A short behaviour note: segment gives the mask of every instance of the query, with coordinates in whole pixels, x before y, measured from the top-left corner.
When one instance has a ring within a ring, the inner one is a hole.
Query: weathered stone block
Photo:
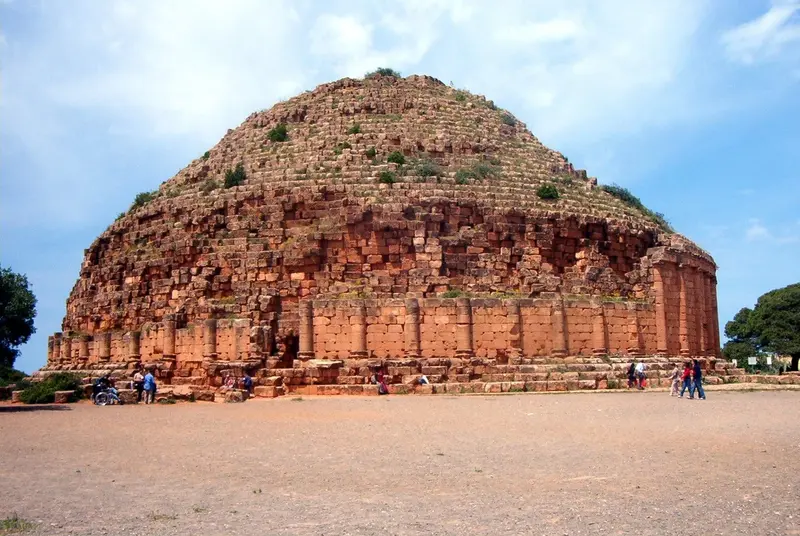
[[[70,403],[75,401],[75,392],[71,390],[67,391],[56,391],[54,394],[54,403],[59,404],[63,404]]]
[[[246,391],[234,389],[229,391],[225,393],[225,397],[224,399],[226,403],[238,403],[245,402],[248,397]]]

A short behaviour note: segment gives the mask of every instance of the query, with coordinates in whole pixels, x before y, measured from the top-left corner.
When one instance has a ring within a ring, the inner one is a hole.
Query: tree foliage
[[[722,349],[726,358],[740,360],[766,352],[791,356],[793,370],[797,370],[800,357],[800,282],[783,288],[770,291],[760,297],[754,309],[742,308],[725,327],[725,335],[730,339]]]
[[[29,283],[25,275],[15,273],[8,268],[0,268],[0,368],[11,368],[19,353],[17,347],[28,341],[31,335],[35,333],[34,320],[36,313],[36,299],[29,287]]]

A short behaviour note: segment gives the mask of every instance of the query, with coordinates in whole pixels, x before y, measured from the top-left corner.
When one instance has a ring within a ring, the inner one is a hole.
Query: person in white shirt
[[[638,382],[638,389],[644,389],[644,382],[646,377],[645,373],[646,365],[642,362],[637,363],[635,370]]]

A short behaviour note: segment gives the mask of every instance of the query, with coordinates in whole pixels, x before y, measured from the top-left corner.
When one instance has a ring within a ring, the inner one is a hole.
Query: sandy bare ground
[[[800,534],[800,392],[711,392],[708,401],[676,400],[663,393],[635,393],[435,397],[323,398],[252,400],[242,405],[202,404],[97,408],[83,403],[61,411],[0,409],[0,519],[14,513],[37,524],[32,534],[250,535],[629,534]]]

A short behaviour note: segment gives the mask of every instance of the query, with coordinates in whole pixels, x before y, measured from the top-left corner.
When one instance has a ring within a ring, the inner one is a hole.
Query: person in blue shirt
[[[155,379],[151,371],[152,370],[148,370],[144,378],[145,404],[155,403],[156,384]]]
[[[692,387],[690,391],[690,398],[694,398],[694,393],[696,390],[699,398],[705,400],[706,396],[702,384],[702,369],[699,360],[695,359],[693,362],[693,382]]]
[[[253,381],[251,377],[248,373],[245,373],[245,374],[242,380],[242,384],[244,388],[248,393],[252,394],[253,385]]]

